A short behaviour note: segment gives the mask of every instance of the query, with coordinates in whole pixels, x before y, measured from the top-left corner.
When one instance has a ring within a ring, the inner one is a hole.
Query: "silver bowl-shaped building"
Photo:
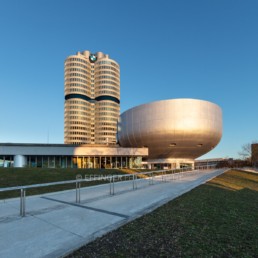
[[[219,142],[222,136],[222,113],[221,108],[217,105],[207,101],[192,99],[172,99],[170,100],[163,100],[141,105],[125,111],[120,117],[118,129],[118,140],[121,146],[126,147],[148,147],[149,151],[148,162],[165,163],[174,163],[174,167],[180,167],[180,162],[191,163],[193,164],[193,160],[205,154],[214,148]]]

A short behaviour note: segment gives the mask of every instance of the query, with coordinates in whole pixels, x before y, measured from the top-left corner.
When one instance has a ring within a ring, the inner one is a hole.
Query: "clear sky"
[[[0,109],[1,113],[0,124],[0,142],[29,143],[63,143],[64,105],[64,59],[78,51],[89,50],[94,53],[100,51],[108,54],[120,64],[121,74],[121,112],[137,105],[154,101],[175,98],[193,98],[207,100],[217,104],[223,109],[223,138],[216,148],[201,158],[226,157],[237,158],[242,145],[258,139],[258,0],[126,0],[100,0],[96,1],[82,0],[0,0]]]

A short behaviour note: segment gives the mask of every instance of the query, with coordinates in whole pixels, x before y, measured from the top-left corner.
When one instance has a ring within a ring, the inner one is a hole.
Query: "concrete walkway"
[[[30,258],[35,257],[60,257],[106,233],[140,216],[149,212],[167,202],[224,172],[224,170],[220,170],[185,172],[179,177],[166,176],[166,180],[162,181],[161,177],[154,178],[153,183],[145,179],[137,180],[137,189],[133,191],[132,181],[119,182],[115,184],[115,195],[109,195],[110,188],[109,184],[85,188],[81,189],[81,203],[75,203],[75,190],[59,192],[26,198],[26,217],[19,217],[20,202],[19,198],[0,201],[0,256],[5,258],[24,257]]]

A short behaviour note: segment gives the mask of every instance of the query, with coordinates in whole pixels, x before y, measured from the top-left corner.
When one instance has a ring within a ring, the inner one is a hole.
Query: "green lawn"
[[[93,175],[101,175],[105,176],[109,175],[130,174],[140,172],[147,172],[151,170],[145,169],[146,170],[140,169],[78,169],[72,168],[68,169],[56,168],[51,169],[49,168],[0,168],[0,188],[3,188],[17,186],[22,186],[54,182],[71,180],[75,180],[77,175],[80,174],[84,179],[86,174],[88,176]],[[71,184],[67,184],[45,187],[27,189],[26,195],[32,195],[45,193],[66,190],[75,188],[75,183]],[[16,197],[20,196],[20,190],[12,191],[0,192],[0,199]],[[106,183],[108,182],[103,180],[102,181],[86,182],[81,182],[81,187],[89,186]],[[138,177],[147,177],[142,175]]]
[[[75,180],[77,174],[81,174],[83,178],[87,175],[115,175],[124,173],[122,170],[114,169],[58,169],[27,168],[0,168],[0,188],[37,184],[53,182],[71,180]],[[57,191],[70,189],[75,188],[75,184],[66,184],[62,185],[40,188],[35,188],[27,190],[27,195],[39,194],[44,193]],[[18,190],[16,191],[0,192],[0,199],[15,197],[19,197],[20,193]],[[86,183],[82,183],[82,186],[95,185],[101,183],[105,183],[105,181],[95,181],[97,182]]]
[[[232,170],[207,183],[196,188],[148,214],[106,235],[83,247],[68,257],[184,257],[258,257],[258,174]]]

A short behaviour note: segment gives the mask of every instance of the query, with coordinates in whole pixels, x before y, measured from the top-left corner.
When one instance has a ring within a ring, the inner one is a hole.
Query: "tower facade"
[[[68,57],[65,61],[65,99],[64,122],[64,142],[67,144],[102,144],[113,145],[116,143],[117,123],[120,112],[120,68],[118,63],[114,60],[110,59],[108,55],[101,52],[93,53],[89,51],[84,51]]]

